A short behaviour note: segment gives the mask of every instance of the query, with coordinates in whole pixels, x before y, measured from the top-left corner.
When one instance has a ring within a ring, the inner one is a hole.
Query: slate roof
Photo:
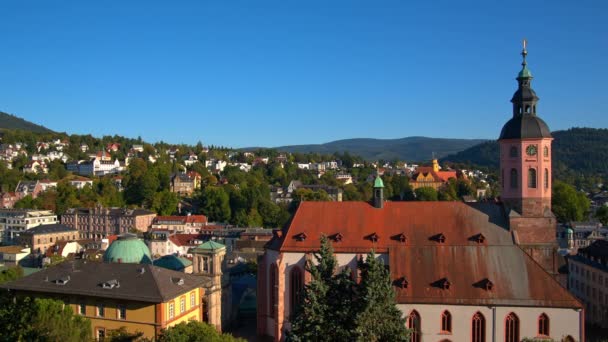
[[[78,230],[68,226],[61,224],[48,224],[46,225],[40,225],[23,232],[22,234],[29,234],[33,235],[44,234],[54,233],[67,232],[78,232]]]
[[[510,119],[503,127],[500,134],[499,140],[508,139],[549,138],[553,138],[547,124],[538,116],[529,114],[525,114],[516,116]]]
[[[70,294],[104,298],[121,299],[157,303],[163,302],[196,288],[206,286],[209,281],[202,277],[195,276],[150,265],[124,264],[112,264],[93,262],[65,262],[9,283],[1,284],[0,288],[15,290],[47,293]],[[101,285],[112,281],[116,281],[119,285],[112,288],[105,288]],[[183,284],[179,284],[179,279],[183,279]],[[61,280],[66,281],[64,285],[60,284]]]

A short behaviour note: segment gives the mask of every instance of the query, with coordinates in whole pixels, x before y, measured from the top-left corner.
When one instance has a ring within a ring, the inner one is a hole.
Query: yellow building
[[[98,339],[103,339],[111,331],[124,326],[128,332],[142,332],[144,337],[153,339],[159,336],[162,330],[182,322],[193,320],[203,321],[204,288],[209,280],[204,278],[149,265],[138,264],[68,262],[46,269],[0,287],[13,291],[18,295],[59,299],[71,306],[74,312],[90,319],[94,336]]]
[[[413,174],[410,180],[410,185],[414,190],[418,188],[426,187],[430,187],[438,190],[442,187],[452,178],[457,179],[459,174],[455,171],[440,171],[440,168],[437,159],[433,159],[432,167],[419,167]]]

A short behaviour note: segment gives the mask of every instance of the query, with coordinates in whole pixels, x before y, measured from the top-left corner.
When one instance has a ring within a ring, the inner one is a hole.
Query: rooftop
[[[28,234],[32,235],[45,234],[55,233],[68,232],[74,232],[74,233],[78,232],[77,230],[68,226],[61,224],[48,224],[46,225],[40,225],[36,227],[30,229],[22,233],[23,235]]]

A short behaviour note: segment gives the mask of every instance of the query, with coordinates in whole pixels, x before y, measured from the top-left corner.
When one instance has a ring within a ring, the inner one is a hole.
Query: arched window
[[[275,312],[275,308],[278,289],[277,268],[277,267],[274,263],[272,266],[271,264],[270,281],[270,297],[269,295],[270,303],[270,313],[274,318]]]
[[[567,342],[575,342],[575,339],[571,336],[569,335],[562,341]]]
[[[518,150],[516,146],[512,146],[510,149],[510,154],[509,152],[510,157],[517,157],[518,155]]]
[[[292,270],[290,276],[290,287],[291,291],[290,295],[290,305],[291,313],[294,314],[296,309],[301,304],[302,294],[303,284],[304,286],[303,277],[303,273],[301,269],[296,265]]]
[[[510,185],[512,189],[517,189],[518,187],[518,174],[517,170],[513,168],[510,172]]]
[[[505,183],[504,177],[505,177],[504,173],[504,169],[501,169],[501,188],[504,189]]]
[[[420,342],[421,338],[421,320],[420,316],[416,310],[413,310],[410,314],[407,319],[407,324],[409,329],[411,329],[410,342]]]
[[[549,187],[549,171],[546,167],[544,174],[544,185],[545,189],[548,189]]]
[[[513,313],[511,313],[506,317],[505,322],[505,342],[519,342],[519,320],[517,316]]]
[[[478,312],[472,317],[471,334],[471,338],[472,342],[485,342],[485,319],[483,315],[479,312]]]
[[[538,321],[538,335],[547,336],[549,336],[549,320],[548,316],[544,313],[543,313],[539,316]]]
[[[441,331],[445,333],[447,332],[450,333],[452,332],[452,318],[450,312],[446,310],[442,313],[441,318]]]
[[[528,187],[531,188],[536,188],[537,186],[537,174],[536,169],[532,168],[531,168],[529,169],[528,170]]]
[[[543,150],[543,153],[544,157],[549,157],[549,149],[546,145]]]

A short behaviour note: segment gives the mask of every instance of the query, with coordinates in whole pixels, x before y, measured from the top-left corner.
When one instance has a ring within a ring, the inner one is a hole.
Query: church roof
[[[365,202],[302,202],[288,227],[269,242],[266,248],[286,252],[310,252],[319,249],[321,235],[328,236],[336,253],[350,253],[365,254],[373,249],[378,253],[388,254],[392,280],[396,282],[403,277],[409,283],[408,287],[400,289],[397,293],[397,300],[402,303],[442,303],[484,305],[532,305],[558,307],[580,307],[580,303],[563,288],[518,246],[514,244],[503,206],[493,203],[421,202],[386,202],[383,209],[378,209]],[[447,290],[436,283],[442,280],[452,283]],[[494,290],[486,290],[487,280],[494,284]]]
[[[525,114],[524,115],[516,116],[510,119],[503,127],[500,135],[499,140],[506,139],[521,139],[544,138],[551,138],[552,136],[547,124],[539,117],[535,115]]]
[[[150,251],[146,244],[135,235],[129,234],[125,234],[118,237],[116,241],[112,242],[105,252],[103,258],[104,262],[113,263],[132,263],[139,264],[143,263],[148,264],[152,263]]]

